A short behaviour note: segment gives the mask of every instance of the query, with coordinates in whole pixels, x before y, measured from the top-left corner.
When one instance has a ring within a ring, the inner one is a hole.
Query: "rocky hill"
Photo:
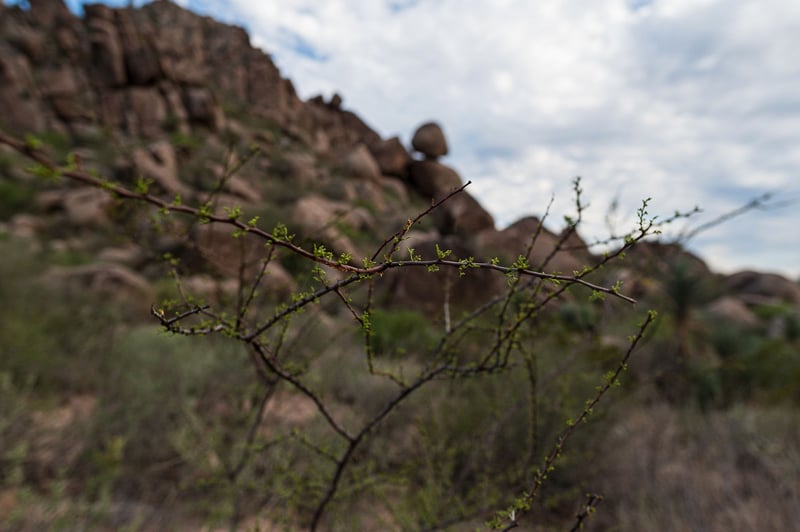
[[[286,223],[293,232],[360,259],[409,218],[464,184],[457,172],[437,160],[449,151],[441,126],[431,122],[417,127],[410,152],[397,138],[383,139],[362,120],[343,106],[343,97],[300,99],[268,55],[252,46],[245,30],[196,15],[168,1],[158,0],[137,9],[113,9],[102,4],[86,5],[84,19],[75,17],[60,0],[31,0],[29,11],[0,4],[0,127],[14,135],[37,134],[61,161],[73,152],[84,167],[122,182],[133,183],[141,176],[166,196],[180,196],[185,201],[215,195],[217,208],[236,205],[268,224]],[[34,187],[11,151],[3,151],[2,174],[6,198],[3,213],[5,231],[85,253],[99,259],[103,266],[84,267],[79,274],[92,280],[102,274],[141,292],[147,285],[148,265],[168,251],[192,262],[192,256],[212,264],[212,271],[197,269],[195,283],[209,290],[236,272],[227,233],[187,226],[188,243],[153,234],[142,221],[121,220],[107,194],[66,184]],[[437,242],[459,256],[512,262],[527,245],[540,223],[536,217],[525,218],[501,231],[495,228],[492,216],[466,191],[449,200],[405,244],[430,257]],[[749,310],[756,302],[773,301],[800,305],[800,286],[777,276],[746,272],[724,279],[712,308],[743,321],[756,319]],[[577,233],[557,234],[544,230],[531,253],[532,265],[569,274],[593,259]],[[639,291],[662,284],[664,266],[679,257],[699,275],[714,278],[703,263],[683,251],[650,243],[644,256],[663,264],[649,269],[654,275],[629,279]],[[398,274],[390,295],[400,306],[436,297],[439,284]],[[468,302],[473,294],[502,289],[503,282],[477,274],[460,280],[459,297]],[[133,241],[122,243],[98,237],[97,227],[124,226]],[[289,292],[292,288],[291,272],[276,272],[274,276]],[[563,240],[570,243],[552,257],[551,252]]]

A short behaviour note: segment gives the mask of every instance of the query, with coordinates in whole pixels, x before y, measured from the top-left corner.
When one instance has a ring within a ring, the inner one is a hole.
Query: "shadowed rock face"
[[[381,170],[377,162],[370,151],[365,145],[360,143],[346,154],[342,161],[342,166],[353,176],[362,179],[372,181],[380,181],[381,177]]]
[[[387,282],[382,284],[380,296],[393,305],[422,311],[432,316],[442,316],[445,303],[455,309],[472,308],[493,296],[501,294],[506,287],[505,278],[485,269],[467,270],[464,276],[459,276],[457,271],[446,269],[430,274],[423,273],[422,268],[406,267],[386,272]],[[443,237],[433,234],[415,239],[413,246],[416,254],[424,260],[437,258],[436,243],[443,250],[451,250],[450,259],[457,260],[477,256],[476,249],[461,239],[453,236]]]
[[[46,280],[56,292],[91,290],[112,295],[124,301],[131,302],[139,306],[141,310],[146,311],[154,298],[154,291],[148,281],[142,276],[126,267],[119,264],[98,262],[94,264],[72,267],[54,267],[46,273]]]
[[[398,137],[392,137],[391,139],[383,140],[372,145],[371,150],[374,157],[383,174],[398,177],[405,177],[411,158],[405,148],[400,141]]]
[[[462,186],[462,180],[455,170],[438,162],[430,160],[423,161],[412,161],[408,168],[409,180],[423,196],[435,199],[440,199],[456,189]]]
[[[456,235],[470,240],[481,231],[494,229],[494,221],[491,215],[467,192],[462,192],[448,200],[432,214],[438,230],[444,235]]]
[[[512,263],[521,255],[525,255],[529,246],[533,243],[528,259],[532,267],[537,270],[570,274],[586,265],[591,257],[586,251],[585,245],[577,235],[573,236],[569,246],[570,250],[561,251],[553,253],[560,240],[560,236],[540,226],[540,221],[534,217],[526,217],[516,222],[502,231],[497,231],[492,228],[478,234],[476,240],[476,246],[486,254],[485,260],[495,256],[499,258],[505,263]]]
[[[223,102],[313,138],[317,130],[324,130],[332,147],[348,146],[358,139],[369,146],[381,140],[360,118],[336,106],[307,104],[298,98],[290,81],[283,78],[269,56],[251,46],[245,30],[195,15],[170,2],[159,0],[137,9],[114,9],[101,4],[86,5],[84,21],[73,16],[60,0],[32,2],[30,11],[5,7],[0,13],[0,81],[0,121],[8,129],[38,133],[53,130],[73,132],[85,125],[108,127],[132,137],[156,138],[161,135],[166,121],[173,130],[188,131],[194,126],[214,131],[226,126]]]
[[[776,274],[762,273],[751,271],[744,271],[733,274],[726,279],[726,284],[729,289],[743,298],[758,302],[782,302],[800,305],[800,285]]]

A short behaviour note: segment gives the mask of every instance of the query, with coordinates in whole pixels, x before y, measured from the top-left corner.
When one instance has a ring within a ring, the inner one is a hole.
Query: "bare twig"
[[[391,236],[386,239],[376,250],[371,257],[371,261],[376,261],[382,249],[391,243],[392,244],[386,256],[386,260],[390,261],[393,254],[411,228],[423,218],[428,215],[454,196],[458,194],[471,184],[471,181],[467,181],[464,185],[453,190],[438,201],[433,201],[429,207],[417,215],[412,219],[407,220],[403,227]]]
[[[798,202],[798,200],[770,201],[773,197],[773,193],[766,193],[752,199],[745,204],[737,208],[723,214],[690,230],[687,230],[678,235],[676,242],[685,244],[699,234],[706,231],[753,210],[764,210],[788,206]]]
[[[604,498],[600,495],[589,493],[586,497],[586,501],[580,512],[576,516],[576,520],[569,532],[577,532],[582,529],[585,520],[593,514],[597,506]]]

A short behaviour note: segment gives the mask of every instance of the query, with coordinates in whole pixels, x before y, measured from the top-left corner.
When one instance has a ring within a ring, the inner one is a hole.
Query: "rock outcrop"
[[[77,133],[89,126],[111,129],[130,138],[159,138],[166,127],[185,132],[198,128],[217,132],[227,125],[223,102],[229,102],[229,111],[267,120],[310,140],[325,136],[329,148],[346,147],[359,140],[369,146],[380,141],[380,137],[356,115],[341,108],[341,97],[336,105],[317,105],[302,103],[289,79],[284,79],[268,55],[252,47],[245,30],[193,14],[166,0],[157,0],[138,9],[115,9],[102,4],[88,4],[83,22],[70,13],[61,0],[33,2],[29,11],[9,6],[0,13],[0,79],[0,128],[37,133],[55,130]]]
[[[408,168],[409,180],[421,194],[427,197],[435,199],[440,199],[444,196],[463,185],[461,178],[453,169],[436,161],[428,160],[422,161],[412,161]]]
[[[782,276],[775,274],[750,271],[742,271],[728,276],[725,282],[729,290],[738,295],[745,300],[755,303],[787,303],[800,306],[800,285],[789,280]]]
[[[373,144],[370,148],[373,155],[380,169],[382,174],[397,177],[404,177],[411,162],[411,157],[400,141],[398,137],[393,137],[387,140],[382,140]]]
[[[486,255],[485,260],[495,257],[500,258],[503,263],[512,263],[521,255],[525,255],[528,248],[534,243],[527,258],[534,269],[559,272],[566,274],[570,274],[588,264],[589,257],[584,248],[582,253],[579,247],[575,246],[573,251],[557,251],[556,247],[561,239],[558,235],[540,226],[540,219],[531,216],[522,219],[501,231],[497,231],[492,228],[479,233],[476,238],[476,244]]]
[[[46,273],[46,280],[51,286],[55,293],[79,293],[89,290],[103,293],[136,306],[142,311],[146,312],[154,301],[154,291],[147,279],[138,273],[120,264],[99,262],[82,266],[70,267],[54,267]]]
[[[372,181],[381,181],[381,169],[377,162],[370,151],[363,143],[359,143],[355,147],[348,151],[342,161],[342,165],[345,171],[354,177],[365,180]]]
[[[462,277],[453,269],[442,269],[436,273],[424,274],[419,268],[409,267],[386,272],[387,282],[382,284],[382,297],[396,306],[421,310],[432,316],[442,316],[445,304],[455,308],[471,308],[493,296],[501,294],[506,286],[505,278],[485,269],[468,269]],[[426,235],[419,235],[410,247],[414,249],[415,254],[424,260],[437,258],[436,247],[452,252],[448,258],[453,260],[466,259],[478,255],[476,248],[463,240],[454,236],[442,237],[435,233]]]

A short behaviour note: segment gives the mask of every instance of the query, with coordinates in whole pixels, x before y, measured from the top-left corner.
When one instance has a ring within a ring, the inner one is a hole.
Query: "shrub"
[[[31,184],[18,182],[13,180],[2,180],[0,183],[0,220],[7,220],[15,214],[22,212],[29,212],[33,210],[34,204],[35,190]],[[0,169],[0,174],[2,174],[2,169]]]
[[[430,319],[418,312],[411,310],[378,310],[370,314],[372,337],[371,336],[372,346],[376,354],[394,357],[404,357],[408,356],[421,357],[433,347],[438,337],[432,326]]]

